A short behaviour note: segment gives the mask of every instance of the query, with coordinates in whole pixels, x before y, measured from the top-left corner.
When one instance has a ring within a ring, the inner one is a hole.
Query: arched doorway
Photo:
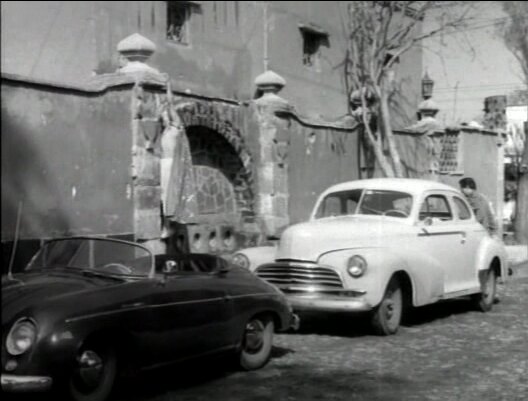
[[[184,224],[173,221],[171,225],[173,229],[169,243],[174,251],[224,254],[232,252],[238,248],[247,245],[247,239],[243,234],[247,224],[254,223],[254,198],[252,190],[251,172],[247,167],[247,163],[251,158],[243,158],[242,147],[237,148],[223,135],[212,128],[201,125],[190,125],[185,128],[185,134],[189,145],[195,202],[197,207],[197,213],[190,220]]]
[[[202,126],[189,126],[186,130],[189,141],[195,182],[199,216],[199,221],[227,223],[239,225],[243,222],[244,212],[252,212],[252,196],[245,166],[236,151],[226,139],[210,128]]]

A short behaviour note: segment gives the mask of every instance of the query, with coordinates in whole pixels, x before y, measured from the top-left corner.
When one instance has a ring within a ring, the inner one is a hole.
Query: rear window
[[[445,196],[441,195],[429,195],[424,201],[420,209],[419,218],[420,220],[424,220],[428,217],[435,218],[442,220],[452,220],[453,216],[447,200]]]
[[[458,197],[453,197],[458,217],[461,220],[467,220],[471,218],[471,213],[467,205],[463,200]]]

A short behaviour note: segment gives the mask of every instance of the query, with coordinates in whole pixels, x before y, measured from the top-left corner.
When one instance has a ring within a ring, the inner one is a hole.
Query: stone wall
[[[2,74],[1,142],[2,188],[1,214],[2,266],[7,269],[16,232],[18,214],[20,209],[19,241],[13,267],[15,271],[22,268],[40,245],[41,240],[59,236],[100,234],[129,239],[134,238],[133,214],[134,204],[131,174],[130,91],[120,87],[108,92],[104,86],[92,85],[69,87],[46,81],[29,81],[25,78]]]

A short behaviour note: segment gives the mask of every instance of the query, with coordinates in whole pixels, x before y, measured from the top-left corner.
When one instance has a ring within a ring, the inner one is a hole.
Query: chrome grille
[[[278,286],[279,288],[293,285],[300,286],[309,286],[320,290],[328,289],[343,288],[341,279],[337,273],[331,269],[313,264],[287,263],[275,263],[261,266],[256,269],[257,276],[269,282]]]

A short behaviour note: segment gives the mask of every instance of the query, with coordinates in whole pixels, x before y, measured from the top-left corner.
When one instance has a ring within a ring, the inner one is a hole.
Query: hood
[[[387,240],[395,237],[400,238],[404,235],[412,233],[412,228],[407,221],[399,221],[394,217],[371,216],[345,216],[320,219],[291,226],[282,235],[276,259],[292,259],[316,262],[321,255],[334,250],[356,248],[374,248],[387,246]]]
[[[115,285],[115,281],[99,278],[85,277],[77,273],[70,273],[50,272],[46,273],[38,272],[33,273],[26,273],[14,275],[13,281],[4,276],[2,278],[2,324],[8,322],[17,315],[32,307],[41,306],[47,302],[63,296],[72,296],[88,289],[97,288],[113,284]]]

